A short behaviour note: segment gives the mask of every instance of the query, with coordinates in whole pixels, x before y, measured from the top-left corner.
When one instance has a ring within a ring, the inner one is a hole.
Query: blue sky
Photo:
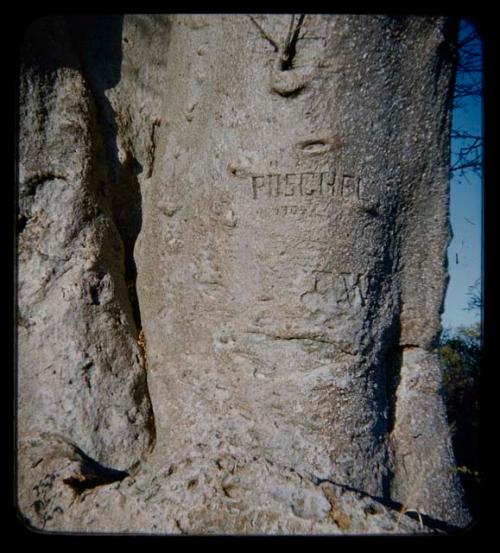
[[[469,298],[468,294],[469,288],[481,279],[482,253],[482,179],[471,170],[467,170],[463,176],[453,175],[450,182],[450,218],[453,234],[453,238],[448,249],[448,266],[450,278],[445,301],[445,308],[442,318],[443,328],[455,328],[462,325],[469,325],[480,320],[480,314],[477,310],[473,311],[466,310]],[[462,107],[453,109],[453,128],[462,130],[475,135],[482,135],[482,105],[479,99],[469,99],[462,102]],[[462,142],[458,139],[452,141],[452,164],[456,157],[456,153]],[[465,21],[462,25],[461,37],[471,29]],[[478,48],[477,41],[473,47]]]

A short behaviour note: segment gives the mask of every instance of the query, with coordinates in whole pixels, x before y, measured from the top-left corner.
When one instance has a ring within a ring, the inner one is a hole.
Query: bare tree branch
[[[482,69],[483,61],[481,38],[475,29],[469,29],[467,33],[458,43],[458,61],[456,79],[453,101],[453,109],[461,109],[471,102],[481,102],[483,95]],[[481,176],[483,167],[483,136],[459,129],[454,127],[451,132],[452,146],[452,157],[453,161],[450,170],[450,174],[457,174],[463,177],[470,172]]]

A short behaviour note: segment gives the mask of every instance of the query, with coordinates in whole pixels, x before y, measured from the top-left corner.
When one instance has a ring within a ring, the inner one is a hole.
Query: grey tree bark
[[[453,466],[453,455],[441,390],[441,372],[435,351],[447,277],[449,129],[456,29],[452,20],[439,17],[337,16],[175,16],[44,19],[26,35],[21,87],[19,204],[22,229],[19,239],[19,501],[21,512],[34,526],[51,529],[189,533],[340,533],[433,531],[470,522]],[[420,524],[403,512],[419,512]]]

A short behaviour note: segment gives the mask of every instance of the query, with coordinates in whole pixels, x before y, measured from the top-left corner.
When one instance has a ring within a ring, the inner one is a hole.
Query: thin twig
[[[263,38],[267,40],[273,47],[276,52],[280,51],[279,45],[274,40],[257,21],[253,16],[249,15],[250,20],[253,22],[260,32]]]
[[[290,69],[294,55],[295,57],[296,50],[296,46],[297,42],[303,22],[305,18],[305,14],[301,14],[298,19],[296,24],[293,26],[295,18],[295,15],[293,15],[291,20],[287,37],[281,55],[281,67],[284,71]]]

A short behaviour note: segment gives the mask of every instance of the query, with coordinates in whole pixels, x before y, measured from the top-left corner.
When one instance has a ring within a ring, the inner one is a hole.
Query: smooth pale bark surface
[[[130,471],[131,465],[113,464],[105,446],[87,450],[92,434],[66,432],[56,423],[32,428],[27,401],[20,397],[27,432],[61,433],[66,437],[30,437],[21,448],[21,467],[40,456],[42,470],[57,476],[41,499],[24,492],[30,479],[21,474],[21,510],[33,524],[52,529],[157,532],[316,533],[418,531],[420,526],[397,509],[418,511],[425,519],[420,531],[449,525],[464,526],[469,520],[453,468],[453,454],[440,387],[441,374],[435,351],[446,280],[445,253],[449,238],[448,209],[449,104],[453,69],[451,22],[444,18],[368,16],[126,16],[117,29],[114,17],[96,28],[84,20],[69,21],[88,92],[95,101],[109,214],[123,243],[121,279],[136,275],[140,317],[134,316],[145,337],[148,390],[129,397],[131,408],[151,398],[156,434],[156,447],[132,478],[91,465],[94,461]],[[116,34],[116,53],[100,51],[99,42],[112,28]],[[28,352],[29,363],[20,367],[20,384],[37,366]],[[95,402],[108,402],[96,381]],[[102,328],[85,314],[80,317],[98,332]],[[104,427],[118,439],[122,431],[110,424]],[[47,155],[46,145],[34,143],[38,155]],[[68,390],[61,384],[54,393],[68,398]],[[81,499],[64,508],[74,492]],[[51,447],[60,452],[57,463],[50,454]],[[60,322],[48,321],[45,333]],[[42,414],[48,410],[38,396]],[[91,137],[97,131],[87,122]]]

